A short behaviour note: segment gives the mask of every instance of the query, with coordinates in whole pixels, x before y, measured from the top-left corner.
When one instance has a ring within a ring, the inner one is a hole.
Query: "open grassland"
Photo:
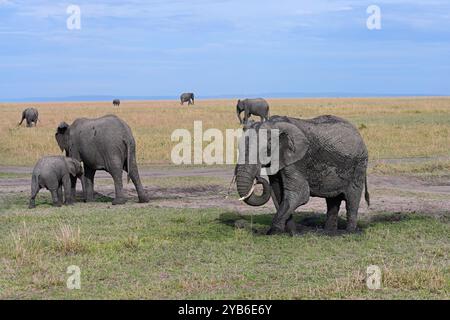
[[[62,121],[70,122],[79,117],[97,117],[112,113],[124,119],[131,127],[137,141],[137,155],[139,164],[171,164],[170,153],[176,143],[171,141],[171,134],[175,129],[186,128],[192,132],[194,120],[203,120],[203,128],[234,129],[239,127],[235,111],[235,100],[200,100],[192,107],[182,106],[176,101],[124,101],[119,108],[114,108],[110,102],[41,103],[29,104],[0,104],[0,165],[33,165],[41,155],[60,153],[54,138],[56,127]],[[333,114],[350,120],[359,128],[368,146],[371,160],[392,158],[431,157],[450,157],[450,98],[393,98],[385,99],[377,98],[333,99],[270,99],[271,115],[285,115],[302,118],[309,118],[324,114]],[[17,127],[23,108],[32,105],[39,109],[41,120],[36,128]],[[440,162],[438,167],[447,166],[449,161]]]
[[[93,298],[202,299],[235,298],[269,299],[336,298],[448,299],[450,294],[449,243],[450,224],[447,218],[439,218],[378,212],[360,222],[361,233],[331,236],[315,231],[315,227],[323,224],[324,215],[297,213],[295,221],[311,227],[299,237],[261,235],[270,227],[271,215],[241,214],[220,209],[184,209],[145,207],[136,204],[113,208],[106,204],[83,204],[55,209],[49,206],[50,198],[40,202],[39,213],[24,209],[25,200],[22,195],[8,199],[8,210],[0,215],[0,298],[39,298],[88,299]],[[366,268],[370,265],[378,265],[382,271],[382,289],[376,291],[368,290],[365,284]],[[75,265],[81,268],[81,290],[70,290],[66,288],[67,267]],[[345,221],[340,221],[340,227],[345,228]]]
[[[309,118],[323,114],[333,114],[349,119],[359,128],[368,146],[371,159],[369,183],[372,199],[372,209],[360,208],[359,233],[345,234],[345,218],[339,221],[340,231],[335,235],[323,234],[325,202],[314,198],[294,215],[301,236],[265,236],[275,209],[269,205],[261,208],[252,208],[240,203],[234,187],[229,190],[232,168],[188,168],[195,174],[183,175],[186,166],[176,167],[170,164],[171,134],[175,129],[184,128],[192,131],[194,121],[203,120],[203,128],[238,129],[234,100],[199,101],[192,107],[181,107],[176,101],[124,102],[117,109],[109,103],[58,103],[32,104],[39,109],[41,121],[36,128],[17,127],[21,112],[28,104],[0,104],[0,221],[0,298],[94,299],[116,298],[161,299],[165,298],[192,299],[244,298],[263,299],[343,298],[404,299],[450,299],[449,231],[448,176],[450,172],[450,98],[397,98],[393,99],[314,99],[270,100],[272,114]],[[42,190],[38,196],[36,210],[26,210],[29,194],[29,168],[7,168],[7,166],[32,166],[40,156],[60,153],[54,138],[56,127],[62,120],[70,123],[77,117],[98,117],[109,113],[116,114],[128,122],[135,135],[142,180],[151,197],[150,204],[137,204],[135,191],[128,194],[135,199],[123,206],[110,205],[114,190],[110,177],[96,177],[96,202],[53,209],[49,193]],[[380,266],[382,273],[382,289],[368,290],[365,283],[366,269],[370,264]],[[70,290],[66,288],[67,267],[75,265],[81,268],[81,290]],[[346,217],[344,207],[340,217]]]

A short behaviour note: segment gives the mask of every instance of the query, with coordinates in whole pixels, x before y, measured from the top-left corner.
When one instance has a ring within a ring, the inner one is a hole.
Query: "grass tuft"
[[[57,231],[55,235],[57,246],[58,251],[64,255],[75,254],[82,252],[85,248],[81,240],[81,234],[80,227],[74,228],[67,224],[60,224]]]

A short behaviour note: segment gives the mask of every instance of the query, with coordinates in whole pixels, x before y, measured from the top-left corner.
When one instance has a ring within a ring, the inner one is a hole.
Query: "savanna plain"
[[[230,185],[234,168],[230,165],[177,166],[171,163],[171,152],[176,142],[170,141],[174,129],[187,129],[192,132],[194,121],[202,121],[203,129],[216,128],[222,130],[239,128],[234,100],[198,100],[194,106],[180,106],[178,101],[123,101],[118,109],[109,102],[87,102],[22,104],[0,103],[0,278],[0,298],[9,299],[347,299],[450,299],[450,269],[448,257],[450,246],[450,98],[438,97],[400,98],[306,99],[269,99],[271,115],[285,115],[300,118],[309,118],[324,114],[332,114],[348,119],[359,129],[369,149],[369,189],[372,201],[370,209],[362,202],[359,217],[359,231],[351,234],[345,232],[345,208],[341,208],[340,232],[330,235],[323,231],[326,207],[324,199],[313,199],[296,212],[299,236],[265,236],[275,209],[271,202],[260,208],[249,207],[239,201],[234,187]],[[114,189],[110,176],[99,172],[96,177],[96,202],[52,208],[50,194],[42,190],[38,195],[36,209],[27,210],[32,167],[41,156],[61,153],[53,136],[60,121],[70,122],[79,117],[96,117],[115,113],[129,124],[136,139],[141,178],[151,200],[148,204],[138,204],[133,184],[125,184],[129,200],[124,206],[111,206]],[[40,120],[36,128],[17,127],[23,109],[29,106],[37,107]],[[371,265],[378,265],[382,272],[381,289],[369,290],[366,285],[366,268]],[[67,289],[67,268],[72,265],[80,266],[81,289]]]

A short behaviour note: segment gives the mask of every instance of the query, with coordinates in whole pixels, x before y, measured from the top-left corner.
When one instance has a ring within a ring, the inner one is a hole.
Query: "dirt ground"
[[[254,212],[269,213],[274,211],[274,207],[271,202],[260,208],[253,208],[238,200],[235,191],[235,185],[231,189],[231,193],[228,197],[228,191],[233,173],[232,168],[179,168],[171,169],[155,167],[140,168],[140,174],[151,200],[149,204],[133,204],[137,206],[170,207],[175,208],[219,208],[239,212]],[[369,190],[371,194],[371,205],[369,209],[364,202],[360,208],[360,216],[366,216],[373,212],[414,213],[432,215],[437,217],[448,216],[450,212],[450,176],[429,178],[423,178],[404,176],[392,176],[370,175],[368,179]],[[0,172],[25,176],[18,178],[0,178],[0,197],[9,194],[20,194],[27,195],[30,191],[30,178],[24,175],[31,174],[32,168],[28,167],[6,167],[0,167]],[[152,183],[152,178],[175,178],[178,177],[205,177],[222,178],[223,183],[215,184],[202,184],[185,187],[162,187]],[[114,197],[114,190],[112,180],[106,172],[99,171],[96,175],[96,190],[97,196]],[[316,198],[311,198],[310,202],[299,209],[303,212],[325,212],[326,208],[324,199]],[[137,195],[132,183],[125,183],[124,188],[131,200],[137,201]],[[341,206],[341,212],[345,212],[345,206]]]

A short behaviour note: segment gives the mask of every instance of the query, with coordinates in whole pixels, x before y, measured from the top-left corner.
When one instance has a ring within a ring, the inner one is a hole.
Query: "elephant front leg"
[[[57,207],[61,207],[62,204],[59,198],[58,197],[58,191],[57,189],[53,189],[51,190],[50,190],[52,198],[53,206]]]
[[[65,196],[64,204],[67,205],[72,205],[73,203],[72,192],[71,183],[71,179],[68,174],[67,176],[64,176],[62,181],[64,190],[64,198]]]
[[[309,194],[306,196],[297,192],[289,191],[285,191],[285,196],[274,218],[273,219],[271,227],[268,232],[269,235],[285,233],[286,232],[294,236],[297,232],[295,223],[293,219],[293,214],[296,208],[301,205],[307,203],[309,199]]]
[[[276,214],[273,219],[271,227],[268,232],[268,234],[275,234],[287,232],[292,235],[296,234],[296,226],[292,216],[295,210],[295,209],[309,201],[310,191],[308,183],[298,171],[293,167],[291,168],[285,168],[283,173],[281,175],[282,184],[280,190],[282,190],[283,197]]]

